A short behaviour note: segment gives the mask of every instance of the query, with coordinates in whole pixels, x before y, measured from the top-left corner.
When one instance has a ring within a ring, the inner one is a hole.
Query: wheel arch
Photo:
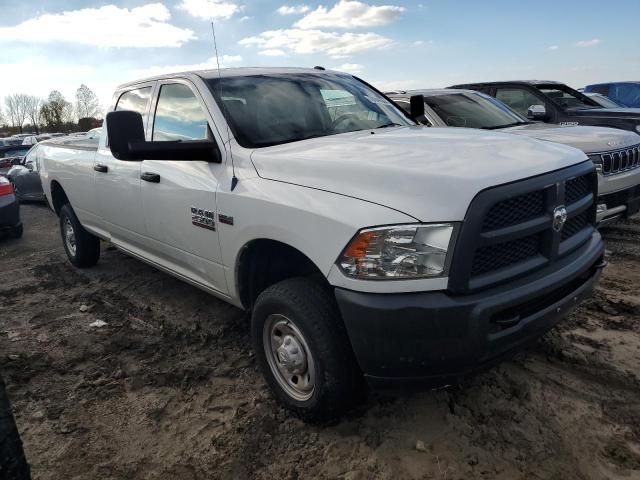
[[[250,310],[260,293],[270,286],[283,280],[295,277],[308,277],[328,287],[329,283],[319,267],[303,252],[289,244],[268,238],[259,238],[248,241],[239,251],[235,265],[235,285],[239,300],[245,309]]]
[[[59,182],[55,180],[52,180],[50,186],[52,207],[56,214],[59,215],[61,209],[65,204],[69,202],[68,196]]]

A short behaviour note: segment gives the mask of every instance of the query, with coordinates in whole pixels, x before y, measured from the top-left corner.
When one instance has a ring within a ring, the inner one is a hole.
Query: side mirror
[[[425,100],[423,95],[414,95],[410,97],[410,115],[415,121],[420,121],[421,117],[424,117],[425,113],[425,107],[424,102]]]
[[[548,116],[544,105],[531,105],[527,111],[527,118],[531,120],[537,120],[544,121],[548,120]]]
[[[106,121],[109,147],[114,157],[120,160],[131,161],[141,160],[206,161],[217,163],[221,163],[222,159],[220,151],[215,141],[205,140],[183,141],[155,141],[149,142],[145,140],[143,120],[139,113],[131,111],[113,111],[106,114]]]
[[[34,168],[33,162],[30,161],[25,163],[25,167],[30,171],[33,172]]]

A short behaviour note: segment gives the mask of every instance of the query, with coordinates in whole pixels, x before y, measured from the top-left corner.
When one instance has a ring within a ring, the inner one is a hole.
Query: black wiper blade
[[[375,128],[378,129],[392,127],[398,126],[402,126],[401,124],[395,123],[391,122],[393,123],[384,124],[377,127]]]
[[[485,127],[481,127],[481,129],[490,130],[494,130],[499,129],[508,128],[521,125],[527,125],[533,123],[531,122],[524,122],[518,121],[520,122],[514,122],[514,123],[495,126]]]

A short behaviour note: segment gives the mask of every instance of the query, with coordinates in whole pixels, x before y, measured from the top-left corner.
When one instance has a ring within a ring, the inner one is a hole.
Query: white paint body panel
[[[60,183],[86,229],[110,241],[123,250],[241,307],[235,270],[243,248],[256,239],[271,239],[290,245],[305,254],[334,285],[359,291],[390,293],[441,290],[447,287],[447,279],[368,281],[347,278],[334,264],[345,247],[360,229],[374,226],[420,222],[462,222],[471,201],[480,190],[575,165],[586,160],[584,153],[570,147],[514,135],[480,131],[409,127],[350,133],[254,150],[246,149],[227,136],[226,122],[202,79],[191,73],[177,76],[179,82],[187,82],[197,91],[209,114],[210,127],[222,152],[222,163],[164,161],[122,162],[113,158],[102,137],[97,153],[48,144],[44,149],[41,175],[44,191],[51,204],[51,182]],[[191,225],[190,206],[206,209],[235,218],[233,226],[216,222],[216,232]],[[150,171],[162,176],[159,185],[140,181],[139,174]],[[93,170],[94,163],[108,164],[109,172],[104,175]],[[239,183],[231,192],[232,167],[230,150]]]

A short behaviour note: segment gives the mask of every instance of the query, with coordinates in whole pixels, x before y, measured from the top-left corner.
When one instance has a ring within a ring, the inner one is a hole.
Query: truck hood
[[[588,154],[624,148],[640,144],[640,135],[630,131],[612,128],[584,126],[564,126],[541,123],[534,123],[503,129],[501,132],[523,135],[541,140],[560,143],[577,148]]]
[[[464,219],[468,206],[477,193],[487,188],[535,176],[574,165],[587,159],[584,153],[567,146],[528,138],[523,136],[468,129],[447,129],[420,127],[416,126],[362,131],[313,139],[254,150],[251,157],[257,172],[262,178],[291,183],[353,197],[392,208],[425,222],[460,221]]]
[[[627,118],[640,120],[640,109],[634,108],[617,108],[613,109],[601,108],[583,108],[581,109],[570,109],[566,110],[566,114],[585,117],[604,118]]]

